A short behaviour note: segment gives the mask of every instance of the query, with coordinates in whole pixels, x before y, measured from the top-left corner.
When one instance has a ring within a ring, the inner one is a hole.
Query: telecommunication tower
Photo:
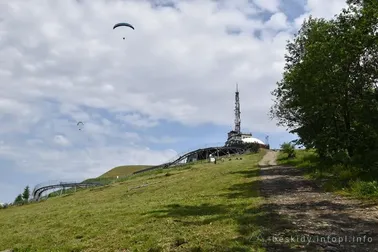
[[[236,84],[235,101],[235,126],[234,131],[239,134],[241,133],[241,120],[240,113],[241,115],[240,109],[239,92],[238,88],[238,84]]]

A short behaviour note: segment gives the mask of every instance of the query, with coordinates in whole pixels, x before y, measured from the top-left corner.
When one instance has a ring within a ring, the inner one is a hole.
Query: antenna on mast
[[[241,113],[240,110],[239,92],[238,87],[238,83],[236,83],[235,101],[235,128],[234,130],[238,133],[240,133],[240,127],[241,123],[240,114]]]

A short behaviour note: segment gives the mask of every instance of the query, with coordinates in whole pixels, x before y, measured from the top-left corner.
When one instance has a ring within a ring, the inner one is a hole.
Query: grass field
[[[83,182],[90,183],[96,183],[96,182],[104,184],[108,184],[124,180],[135,172],[144,169],[148,167],[151,167],[151,165],[127,165],[125,166],[119,166],[112,169],[107,172],[96,178],[92,178],[84,180]],[[118,180],[117,176],[119,176]]]
[[[129,177],[124,181],[97,188],[89,189],[49,199],[43,202],[0,210],[0,250],[11,249],[18,251],[123,251],[188,251],[264,251],[257,239],[269,221],[264,218],[264,214],[259,207],[263,202],[258,193],[258,172],[257,163],[264,153],[244,155],[242,160],[225,161],[214,164],[198,164],[175,169],[155,171]]]
[[[114,178],[118,176],[123,177],[121,176],[126,176],[130,175],[135,172],[152,166],[153,165],[130,165],[126,166],[119,166],[112,169],[100,176],[102,178]]]

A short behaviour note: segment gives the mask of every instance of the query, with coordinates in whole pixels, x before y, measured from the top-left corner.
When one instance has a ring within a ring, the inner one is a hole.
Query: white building
[[[228,136],[226,144],[231,143],[237,141],[241,141],[245,143],[257,143],[263,147],[267,147],[267,144],[265,143],[261,140],[253,137],[251,133],[239,133],[235,131],[230,131],[228,134]]]
[[[264,142],[256,138],[250,137],[242,137],[242,141],[245,143],[257,143],[261,145],[266,145]]]

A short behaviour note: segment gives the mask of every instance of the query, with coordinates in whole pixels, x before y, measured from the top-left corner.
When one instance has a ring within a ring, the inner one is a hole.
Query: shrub
[[[347,152],[348,151],[342,150],[338,151],[337,151],[332,155],[331,156],[331,161],[336,164],[341,164],[345,166],[350,165],[352,160],[351,158]]]
[[[261,147],[260,144],[254,142],[252,143],[246,143],[242,141],[233,141],[229,143],[228,142],[227,146],[232,147],[238,147],[243,148],[247,150],[248,150],[253,153],[257,153]]]
[[[0,209],[5,209],[9,207],[10,205],[11,207],[11,204],[5,203],[4,204],[0,204]]]
[[[286,154],[287,154],[287,158],[294,158],[295,156],[295,152],[294,145],[290,143],[286,142],[284,142],[280,147],[282,152]]]
[[[257,143],[245,143],[244,146],[245,149],[250,151],[252,153],[257,153],[259,151],[260,147],[261,146]]]
[[[354,176],[355,175],[352,171],[348,169],[349,170],[344,170],[339,173],[339,179],[343,181],[347,181],[351,180]]]
[[[357,180],[352,185],[352,190],[361,196],[378,196],[378,182],[376,181],[371,181],[369,182]]]
[[[352,161],[356,166],[360,167],[362,172],[371,176],[376,177],[378,176],[378,150],[374,149],[374,150],[367,151],[364,155],[359,154],[353,156]]]

